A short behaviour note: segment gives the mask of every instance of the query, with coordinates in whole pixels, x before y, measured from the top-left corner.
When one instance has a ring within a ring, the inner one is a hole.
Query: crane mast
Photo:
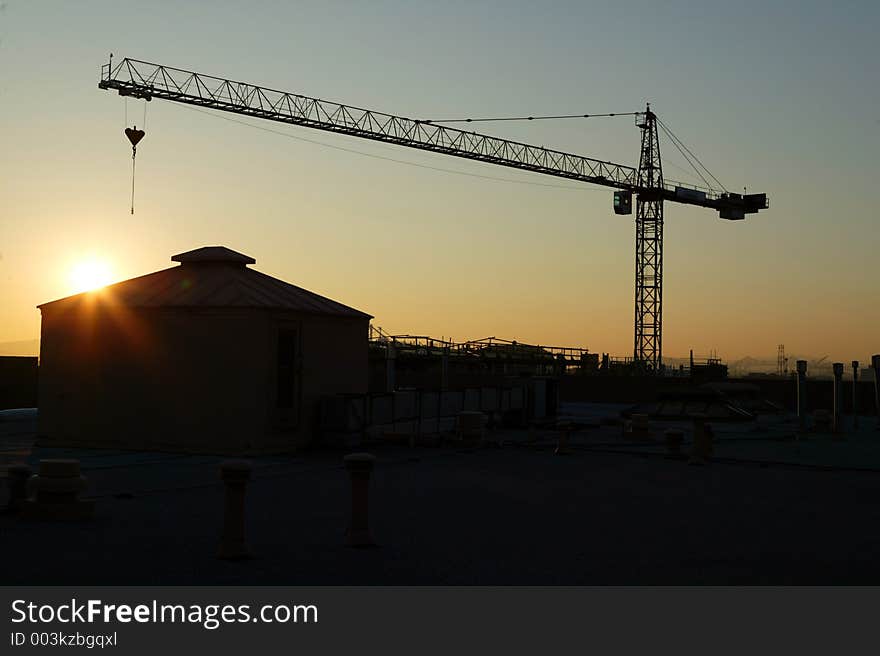
[[[658,371],[662,365],[662,337],[663,197],[655,191],[663,188],[663,176],[655,115],[648,106],[639,125],[642,132],[638,179],[641,190],[637,198],[636,215],[635,297],[634,322],[634,359],[650,371]]]
[[[633,112],[641,132],[641,152],[638,168],[468,131],[459,130],[434,121],[412,119],[147,62],[126,58],[114,65],[112,58],[102,68],[98,88],[149,101],[155,98],[419,149],[609,187],[616,189],[614,211],[618,214],[631,214],[632,194],[637,194],[636,221],[634,359],[646,372],[662,372],[662,328],[663,210],[665,201],[704,207],[718,211],[721,219],[738,220],[769,206],[766,194],[737,194],[664,180],[659,150],[658,119],[648,104],[645,112]]]

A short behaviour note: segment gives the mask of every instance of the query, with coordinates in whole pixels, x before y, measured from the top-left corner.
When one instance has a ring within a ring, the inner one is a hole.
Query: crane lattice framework
[[[120,95],[149,100],[156,98],[419,149],[614,188],[614,208],[616,214],[631,214],[632,194],[637,194],[634,358],[646,371],[662,371],[662,284],[663,204],[667,201],[715,209],[721,218],[736,220],[769,207],[766,194],[739,194],[664,180],[661,166],[657,117],[648,105],[645,112],[632,112],[641,131],[641,154],[638,168],[449,127],[442,121],[412,119],[147,62],[126,58],[115,64],[111,61],[103,66],[98,88],[117,90]]]
[[[634,357],[651,369],[658,369],[662,363],[662,304],[663,198],[661,194],[641,190],[638,195],[636,213],[635,302]],[[648,105],[639,126],[642,132],[640,161],[638,175],[639,187],[643,190],[662,189],[664,185],[656,122],[656,117]]]

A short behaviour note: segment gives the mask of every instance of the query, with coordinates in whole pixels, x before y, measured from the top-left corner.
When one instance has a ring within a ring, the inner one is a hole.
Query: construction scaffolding
[[[488,384],[491,377],[530,376],[559,377],[564,375],[639,376],[651,374],[641,359],[630,357],[617,357],[580,347],[538,345],[492,337],[458,342],[450,338],[407,334],[390,334],[379,327],[371,325],[369,331],[371,377],[371,388],[390,391],[399,387],[433,386],[438,379],[441,390],[463,385]],[[690,357],[679,363],[673,359],[664,369],[663,376],[669,378],[686,378],[706,380],[721,380],[727,378],[727,367],[714,351],[708,356],[695,358],[692,351]]]
[[[569,368],[582,368],[594,370],[598,369],[599,355],[584,348],[527,344],[519,341],[501,339],[493,336],[461,342],[457,342],[450,339],[408,334],[390,335],[380,328],[370,325],[369,341],[371,348],[392,349],[396,355],[409,355],[463,358],[490,363],[502,362],[511,365],[526,365],[538,367],[534,373],[551,375],[563,372]]]

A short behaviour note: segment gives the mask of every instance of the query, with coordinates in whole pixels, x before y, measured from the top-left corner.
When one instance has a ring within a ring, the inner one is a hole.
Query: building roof
[[[368,318],[372,316],[348,306],[247,267],[256,262],[253,258],[221,246],[209,246],[174,255],[171,259],[181,265],[110,285],[92,292],[86,292],[39,305],[40,310],[50,305],[74,303],[87,297],[99,298],[108,302],[129,307],[226,307],[283,310],[314,314]]]
[[[207,246],[190,251],[171,256],[171,260],[176,262],[185,263],[220,262],[230,263],[253,264],[257,263],[255,259],[222,246]]]

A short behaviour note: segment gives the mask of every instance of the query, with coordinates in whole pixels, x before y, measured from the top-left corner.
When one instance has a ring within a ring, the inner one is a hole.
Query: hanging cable
[[[476,122],[501,121],[546,120],[601,117],[632,116],[644,113],[642,112],[628,112],[626,113],[584,114],[572,115],[525,116],[515,117],[470,118],[454,119],[441,119],[421,120],[416,122],[430,124],[437,123]]]
[[[700,178],[709,190],[714,189],[708,180],[702,173],[695,162],[696,160],[690,152],[676,135],[672,133],[666,125],[661,123],[658,118],[658,124],[679,152],[685,159]]]
[[[673,134],[670,128],[663,123],[663,121],[658,118],[657,120],[666,131],[683,147],[712,179],[726,192],[728,191],[725,187],[700,160],[678,137]]]
[[[692,177],[696,177],[692,169],[688,169],[684,167],[680,166],[673,162],[668,160],[669,159],[664,159],[663,164],[664,171],[668,167],[674,168],[686,175]],[[675,182],[675,180],[669,179],[664,174],[664,180],[667,182]]]
[[[139,130],[135,124],[132,128],[128,128],[128,98],[124,98],[124,109],[125,123],[124,132],[132,146],[132,170],[131,193],[131,201],[130,214],[134,214],[135,181],[136,165],[136,147],[139,142],[145,135],[147,107],[146,101],[144,102],[143,119],[142,125],[144,129]]]
[[[135,173],[136,151],[136,147],[133,146],[132,153],[132,174],[131,197],[131,215],[135,214],[134,213],[134,206],[135,184]]]
[[[604,193],[605,190],[582,186],[557,185],[550,183],[544,183],[498,177],[433,166],[357,150],[299,136],[237,119],[214,112],[193,107],[183,106],[187,110],[204,114],[213,117],[263,131],[312,144],[363,156],[410,166],[463,176],[516,184],[571,190],[579,190]]]
[[[140,131],[135,124],[132,128],[128,128],[128,98],[126,97],[124,102],[125,110],[125,126],[124,133],[129,140],[132,146],[132,171],[131,194],[131,206],[130,211],[133,216],[134,212],[135,182],[136,162],[136,148],[138,143],[145,135],[147,112],[147,101],[144,101],[142,129]]]
[[[136,126],[132,128],[126,128],[125,133],[132,146],[132,176],[131,199],[131,214],[134,214],[135,175],[136,147],[140,140],[145,136],[145,132],[142,130],[138,130]]]
[[[679,168],[691,174],[695,172],[698,177],[702,180],[704,184],[707,184],[707,180],[690,157],[680,146],[672,133],[666,129],[658,120],[658,126],[668,138],[672,144],[690,166],[691,170],[684,169],[680,167]]]
[[[658,118],[658,121],[670,137],[672,139],[686,151],[694,161],[696,161],[699,165],[717,184],[726,190],[724,186],[711,172],[682,140],[673,133],[669,127]]]
[[[691,167],[692,170],[708,189],[712,190],[712,185],[699,169],[691,158],[681,147],[675,138],[662,124],[660,127],[667,136],[673,145]],[[692,171],[688,171],[679,167],[680,169],[689,173]]]
[[[669,138],[672,143],[690,165],[709,190],[713,189],[708,180],[702,174],[687,154],[682,149],[679,145],[675,137],[658,119],[658,123],[663,131]]]

